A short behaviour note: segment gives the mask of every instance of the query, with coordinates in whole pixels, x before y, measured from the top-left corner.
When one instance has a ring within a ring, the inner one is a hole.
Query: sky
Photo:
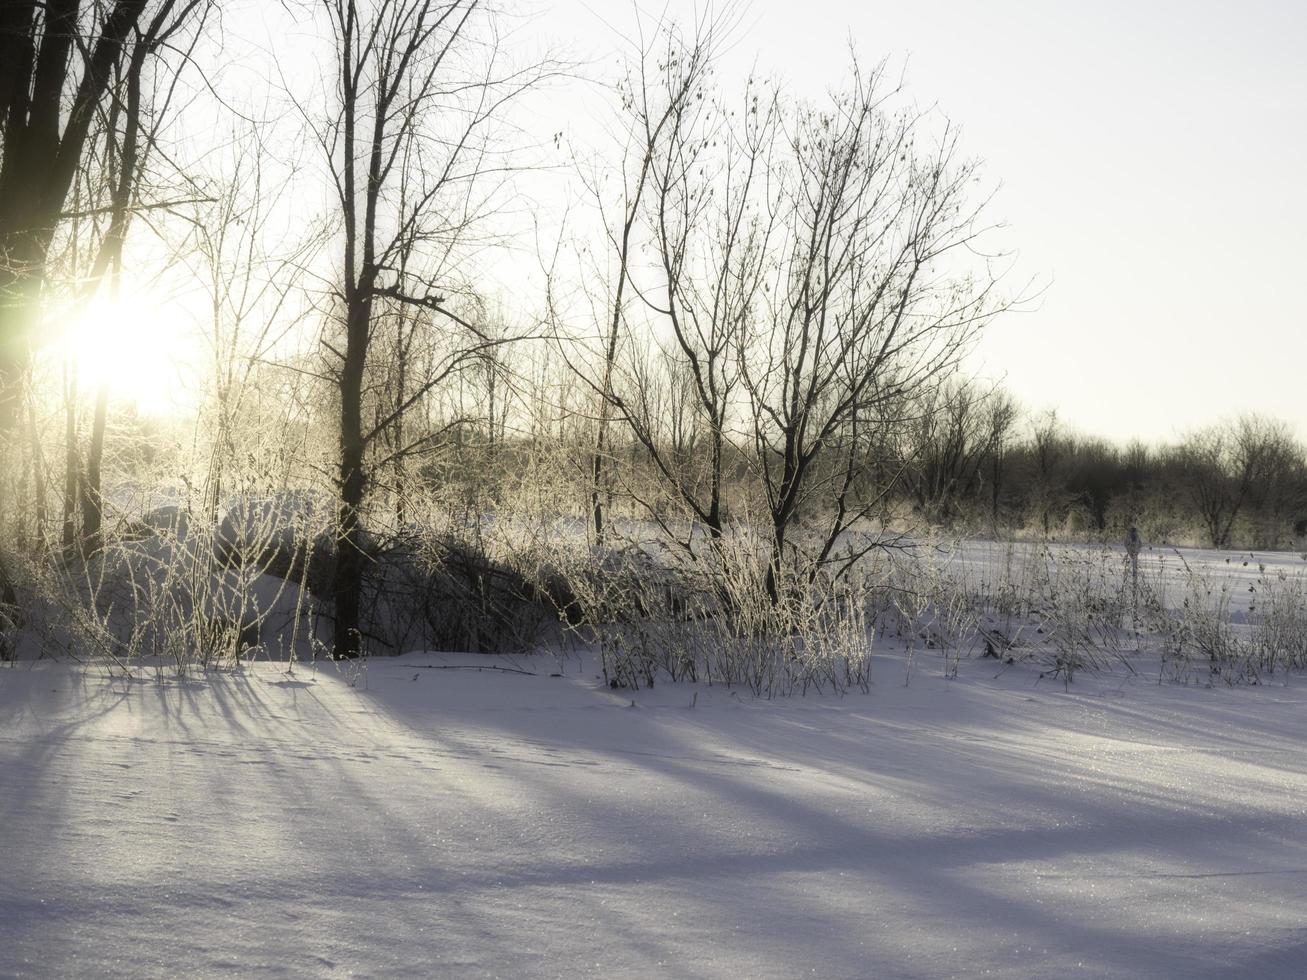
[[[946,115],[962,129],[962,152],[981,159],[986,186],[996,189],[987,217],[1005,226],[992,243],[1015,254],[1008,290],[1037,297],[991,324],[967,364],[968,371],[1002,381],[1031,414],[1054,408],[1073,429],[1119,441],[1172,441],[1188,430],[1250,411],[1283,418],[1307,441],[1307,402],[1299,376],[1307,359],[1307,293],[1300,287],[1307,265],[1307,60],[1299,49],[1307,31],[1307,4],[1254,0],[1238,5],[1170,0],[1081,3],[1007,0],[901,3],[806,0],[799,5],[781,0],[753,0],[730,8],[736,28],[717,77],[725,87],[752,71],[780,80],[797,95],[815,97],[846,82],[850,47],[865,64],[887,59],[892,71],[906,73],[906,99]],[[635,5],[624,0],[505,0],[511,45],[552,50],[578,66],[572,77],[533,97],[522,125],[547,145],[554,130],[593,144],[613,118],[611,90],[640,12],[647,27],[661,15],[687,23],[706,8],[689,0]],[[250,0],[227,21],[224,87],[253,99],[291,78],[320,91],[311,22],[294,23],[296,9]],[[296,215],[324,209],[322,176],[308,168],[305,179],[318,181],[312,201],[295,195]],[[84,359],[142,391],[114,359],[95,355]]]
[[[1307,5],[1293,2],[1063,2],[944,0],[916,3],[756,0],[747,7],[723,76],[757,67],[814,96],[840,83],[849,44],[864,60],[906,64],[908,95],[921,106],[935,105],[963,128],[963,150],[984,160],[984,174],[999,187],[989,216],[1005,223],[1003,244],[1018,251],[1013,287],[1033,278],[1041,287],[1038,301],[995,322],[973,355],[970,369],[1002,380],[1029,410],[1053,409],[1078,430],[1120,440],[1161,440],[1238,413],[1257,412],[1284,418],[1307,438],[1307,400],[1300,380],[1307,357],[1307,294],[1301,286],[1307,267],[1307,82]],[[611,73],[615,48],[635,20],[631,4],[557,0],[540,19],[601,77]],[[668,15],[688,20],[696,5],[670,0]],[[665,7],[645,5],[647,19]]]

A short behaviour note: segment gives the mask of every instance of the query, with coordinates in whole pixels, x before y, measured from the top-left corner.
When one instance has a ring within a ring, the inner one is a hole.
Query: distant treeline
[[[1285,422],[1251,414],[1192,431],[1171,444],[1149,445],[1137,440],[1124,445],[1073,431],[1052,411],[1024,415],[1008,392],[972,381],[955,381],[939,389],[903,429],[896,461],[902,466],[901,499],[921,518],[942,527],[991,533],[1084,538],[1120,538],[1134,524],[1148,541],[1246,549],[1284,549],[1296,547],[1307,533],[1307,452]]]
[[[870,441],[862,499],[884,496],[881,518],[904,527],[924,524],[951,532],[997,536],[1116,541],[1134,524],[1148,542],[1264,550],[1296,548],[1307,538],[1307,451],[1284,421],[1250,414],[1190,432],[1172,444],[1149,445],[1137,440],[1125,445],[1074,431],[1055,411],[1024,412],[1006,389],[957,377],[879,420],[879,437]],[[504,425],[479,422],[465,404],[441,460],[427,467],[427,475],[446,487],[463,480],[475,494],[498,479],[490,471],[520,469],[539,440],[516,438]],[[615,460],[624,477],[618,481],[634,515],[652,509],[662,514],[653,459],[645,446],[633,441],[613,446]],[[742,518],[755,506],[747,447],[727,445],[723,504],[730,517]],[[668,434],[664,460],[675,460],[691,483],[701,445],[691,424]],[[576,430],[554,444],[572,442],[579,448],[573,466],[582,467],[586,434]]]

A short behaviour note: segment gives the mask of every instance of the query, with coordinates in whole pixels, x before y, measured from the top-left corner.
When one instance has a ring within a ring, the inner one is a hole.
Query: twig
[[[516,673],[531,676],[539,676],[534,672],[528,671],[518,668],[495,665],[404,665],[413,667],[417,669],[463,669],[492,670]]]

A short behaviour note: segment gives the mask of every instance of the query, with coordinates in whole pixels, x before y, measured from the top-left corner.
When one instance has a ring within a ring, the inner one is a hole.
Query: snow
[[[1280,579],[1294,584],[1301,592],[1307,589],[1307,554],[1292,552],[1235,552],[1196,548],[1182,548],[1146,544],[1139,557],[1139,581],[1155,585],[1168,609],[1180,605],[1191,577],[1200,581],[1207,590],[1228,593],[1228,607],[1236,621],[1245,620],[1265,582]],[[1023,566],[1038,561],[1041,554],[1053,562],[1064,559],[1096,565],[1117,554],[1124,579],[1127,559],[1124,545],[1012,543],[969,538],[953,547],[940,546],[942,564],[976,580],[993,582],[1009,564],[1014,576],[1019,576]]]
[[[0,976],[172,977],[179,975],[786,978],[791,977],[1300,977],[1307,968],[1307,767],[1302,747],[1307,688],[1295,678],[1253,688],[1159,686],[1138,676],[1085,676],[1066,691],[1026,670],[966,661],[956,682],[922,658],[906,687],[902,665],[882,657],[871,695],[761,701],[718,688],[668,686],[633,693],[605,690],[582,661],[543,656],[509,660],[416,654],[357,667],[261,665],[182,678],[141,670],[133,680],[94,665],[29,661],[0,673]],[[430,668],[460,663],[533,672]]]

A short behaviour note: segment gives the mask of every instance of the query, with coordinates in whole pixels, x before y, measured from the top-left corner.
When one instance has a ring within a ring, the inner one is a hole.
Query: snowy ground
[[[905,689],[901,664],[881,662],[871,695],[761,702],[710,689],[661,688],[626,696],[603,689],[573,660],[559,678],[552,658],[518,662],[538,675],[423,668],[459,659],[414,656],[371,663],[355,688],[333,667],[284,673],[269,665],[183,680],[110,678],[102,669],[44,662],[0,670],[0,976],[172,977],[184,974],[460,977],[1066,977],[1302,977],[1307,970],[1307,683],[1241,689],[1162,686],[1123,676],[1083,677],[1068,692],[1020,668],[1002,674],[969,660],[954,683],[922,659]]]
[[[1139,556],[1139,580],[1159,591],[1162,603],[1173,610],[1183,601],[1190,576],[1198,577],[1212,592],[1228,591],[1228,610],[1237,622],[1245,619],[1265,582],[1288,581],[1302,591],[1307,588],[1307,555],[1297,552],[1237,552],[1148,544]],[[938,561],[946,568],[971,580],[992,582],[1002,577],[1005,566],[1011,568],[1010,576],[1019,577],[1021,565],[1044,552],[1052,558],[1064,557],[1093,563],[1104,561],[1106,555],[1118,554],[1123,577],[1126,559],[1123,545],[1098,545],[1071,543],[1044,545],[1034,542],[1011,543],[969,538],[955,545],[941,544]]]

